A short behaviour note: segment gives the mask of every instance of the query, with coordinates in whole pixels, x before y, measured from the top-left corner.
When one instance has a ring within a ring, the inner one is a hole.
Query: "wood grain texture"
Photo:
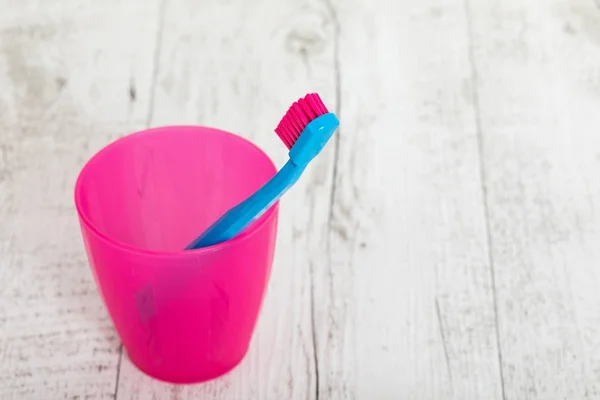
[[[418,2],[378,0],[202,0],[107,0],[0,0],[0,400],[118,399],[123,400],[241,399],[384,400],[600,400],[600,305],[598,265],[600,261],[600,113],[600,3],[590,0],[425,0]],[[222,128],[252,139],[282,166],[287,152],[272,130],[293,100],[316,90],[341,119],[341,130],[281,203],[280,230],[271,282],[251,349],[243,362],[227,376],[203,385],[175,386],[152,380],[134,368],[123,350],[95,288],[83,249],[71,197],[76,173],[91,154],[118,136],[150,125],[199,124]]]
[[[326,103],[335,108],[334,29],[327,7],[321,1],[211,1],[167,0],[161,13],[163,17],[151,125],[180,124],[198,124],[219,127],[251,139],[260,146],[281,166],[287,158],[287,151],[273,130],[291,103],[307,92],[318,91]],[[174,386],[154,381],[139,372],[124,354],[119,382],[118,399],[220,399],[224,400],[281,399],[314,399],[317,385],[314,356],[311,287],[311,268],[326,264],[327,219],[334,154],[333,142],[314,162],[282,201],[277,249],[270,284],[251,349],[243,362],[227,376],[200,386]]]
[[[148,108],[147,87],[151,77],[152,42],[146,43],[145,36],[155,34],[156,11],[135,10],[136,2],[128,1],[84,2],[75,0],[55,2],[0,1],[0,188],[0,398],[4,400],[114,399],[119,341],[96,291],[83,249],[73,205],[72,190],[76,173],[93,151],[113,138],[144,123]],[[140,86],[134,99],[129,95],[134,84]]]
[[[599,211],[600,127],[600,8],[591,0],[567,1],[536,1],[472,2],[469,12],[472,23],[473,54],[476,66],[482,138],[494,268],[497,285],[500,341],[507,399],[600,399],[600,304],[598,295],[600,250]]]
[[[341,127],[339,160],[330,226],[329,247],[331,263],[322,265],[314,282],[316,295],[315,307],[320,378],[319,399],[502,399],[502,393],[496,332],[492,283],[488,253],[474,110],[464,3],[430,0],[421,2],[353,1],[334,2],[340,33],[338,58],[341,87]]]

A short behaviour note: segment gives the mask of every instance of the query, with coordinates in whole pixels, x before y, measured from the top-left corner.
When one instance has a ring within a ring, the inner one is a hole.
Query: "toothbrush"
[[[307,166],[314,157],[318,155],[339,126],[339,121],[335,114],[328,111],[317,93],[309,93],[291,106],[274,131],[289,149],[289,160],[270,180],[244,201],[230,209],[190,244],[184,249],[189,250],[210,246],[230,239],[234,237],[262,215],[296,183]]]

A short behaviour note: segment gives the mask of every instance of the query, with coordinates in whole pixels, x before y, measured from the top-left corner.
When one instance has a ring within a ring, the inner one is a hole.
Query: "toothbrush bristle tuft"
[[[317,93],[310,93],[292,104],[274,131],[290,150],[298,138],[309,123],[318,117],[329,112]]]

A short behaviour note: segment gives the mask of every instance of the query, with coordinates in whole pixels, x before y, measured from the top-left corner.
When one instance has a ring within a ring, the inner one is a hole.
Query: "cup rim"
[[[103,233],[92,223],[84,211],[81,202],[81,189],[83,177],[91,164],[97,161],[99,157],[111,148],[140,135],[153,134],[164,131],[185,129],[186,130],[206,130],[232,137],[257,151],[266,158],[273,169],[273,174],[277,173],[277,168],[272,159],[265,151],[249,140],[234,133],[210,126],[196,125],[164,125],[135,131],[114,140],[98,150],[84,163],[79,172],[74,186],[74,200],[77,213],[81,222],[96,236],[110,245],[132,253],[151,256],[179,256],[193,254],[197,255],[216,252],[235,246],[248,239],[269,221],[276,216],[279,206],[279,200],[274,203],[263,215],[242,233],[226,241],[197,249],[176,251],[161,251],[145,249],[114,239]]]

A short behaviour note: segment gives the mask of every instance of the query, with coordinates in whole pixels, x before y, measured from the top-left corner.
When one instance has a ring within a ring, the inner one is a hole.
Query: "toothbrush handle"
[[[287,162],[271,179],[252,195],[237,205],[230,209],[207,229],[185,249],[188,250],[204,247],[219,243],[232,238],[245,229],[251,223],[257,219],[265,212],[298,180],[305,167],[300,167],[293,163],[291,159]]]

